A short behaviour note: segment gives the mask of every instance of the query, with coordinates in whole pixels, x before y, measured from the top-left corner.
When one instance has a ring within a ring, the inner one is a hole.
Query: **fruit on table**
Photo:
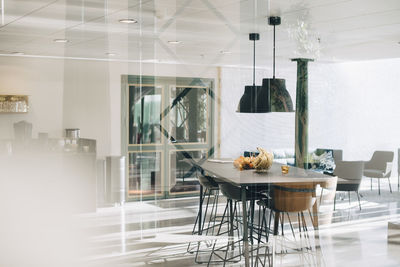
[[[273,154],[268,152],[264,149],[260,147],[257,147],[258,152],[259,150],[259,155],[257,156],[253,162],[254,167],[258,170],[267,170],[272,166],[273,160]]]
[[[234,164],[234,166],[240,170],[246,169],[250,169],[254,168],[254,166],[253,162],[255,159],[255,157],[247,157],[241,156],[236,159],[235,160],[233,164]]]

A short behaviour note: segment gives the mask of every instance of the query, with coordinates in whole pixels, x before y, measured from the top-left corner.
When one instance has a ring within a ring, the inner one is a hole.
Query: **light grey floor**
[[[84,221],[86,226],[86,233],[89,233],[89,242],[85,256],[82,262],[84,266],[143,266],[147,265],[158,266],[203,266],[194,263],[194,255],[186,252],[187,244],[195,238],[190,235],[197,212],[198,198],[187,198],[183,199],[140,202],[130,202],[121,207],[111,207],[98,209],[96,213],[82,215],[80,219]],[[332,213],[325,213],[321,220],[323,224],[318,231],[309,230],[314,250],[306,253],[290,253],[278,254],[275,263],[279,266],[400,266],[400,245],[387,243],[387,221],[400,220],[400,193],[397,188],[397,178],[392,181],[393,194],[389,193],[387,180],[381,182],[381,196],[378,195],[377,182],[374,180],[374,190],[370,191],[369,180],[365,180],[362,185],[362,210],[359,212],[356,194],[352,194],[351,204],[349,204],[347,193],[342,195],[343,200],[338,196],[336,211]],[[240,263],[233,266],[241,266]]]

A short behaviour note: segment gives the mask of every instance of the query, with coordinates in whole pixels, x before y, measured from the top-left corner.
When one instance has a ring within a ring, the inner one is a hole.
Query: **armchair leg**
[[[351,204],[350,195],[350,191],[348,191],[349,203],[350,206]]]
[[[359,208],[361,211],[360,197],[359,193],[357,190],[356,193],[358,198]]]
[[[334,210],[335,212],[336,199],[336,194],[335,192],[334,203]]]
[[[389,186],[390,190],[390,193],[392,193],[392,190],[390,181],[390,177],[388,177]]]
[[[380,180],[378,177],[378,193],[380,196]]]

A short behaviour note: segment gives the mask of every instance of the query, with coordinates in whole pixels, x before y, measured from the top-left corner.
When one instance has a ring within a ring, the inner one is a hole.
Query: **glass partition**
[[[128,198],[133,199],[144,198],[142,199],[166,198],[178,196],[192,195],[198,193],[199,187],[196,171],[191,162],[205,159],[214,153],[213,124],[214,103],[213,98],[214,80],[203,78],[146,76],[129,75],[124,77],[125,83],[121,98],[124,105],[121,109],[129,111],[124,114],[122,123],[127,126],[122,133],[122,140],[128,141],[125,146],[126,152],[129,156],[128,177],[129,181]]]

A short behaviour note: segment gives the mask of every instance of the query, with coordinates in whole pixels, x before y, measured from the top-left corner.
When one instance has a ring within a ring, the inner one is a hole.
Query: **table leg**
[[[280,212],[276,211],[275,213],[274,220],[274,224],[273,235],[276,236],[278,235],[279,227],[279,222]]]
[[[312,219],[313,226],[315,230],[318,230],[319,225],[318,218],[318,204],[316,200],[313,206],[313,221]]]
[[[247,212],[247,205],[246,186],[241,186],[242,209],[243,215],[243,251],[245,259],[245,266],[248,267],[249,267],[249,252],[248,235],[248,231]]]
[[[201,231],[202,213],[202,206],[203,202],[202,204],[203,194],[203,187],[204,186],[200,185],[200,191],[199,208],[198,225],[198,235],[201,235],[202,234]]]

